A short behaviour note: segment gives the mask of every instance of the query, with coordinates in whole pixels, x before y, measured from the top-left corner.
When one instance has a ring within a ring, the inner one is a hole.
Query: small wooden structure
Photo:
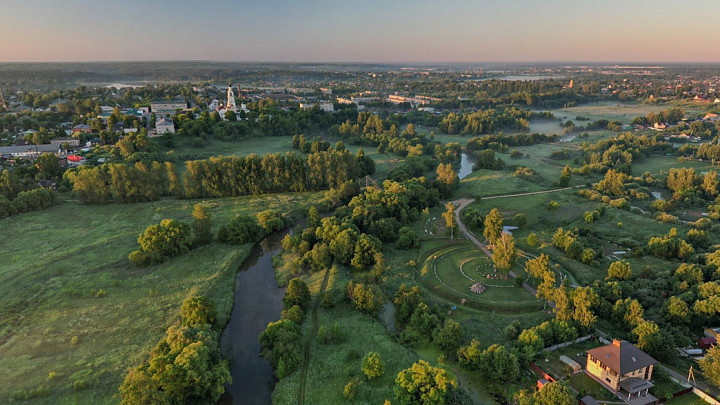
[[[571,367],[573,371],[573,374],[577,374],[581,372],[583,370],[582,369],[581,365],[568,357],[564,355],[561,355],[559,359],[560,359],[560,361],[567,365]]]

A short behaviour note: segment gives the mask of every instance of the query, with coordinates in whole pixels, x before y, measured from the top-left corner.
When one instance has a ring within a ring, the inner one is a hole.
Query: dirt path
[[[479,242],[469,230],[465,227],[460,218],[460,213],[466,206],[475,201],[474,199],[461,199],[453,202],[457,207],[455,213],[458,226],[464,235],[484,252],[488,257],[492,258],[492,253],[484,243]],[[537,291],[528,284],[523,282],[523,287],[534,296],[537,296]],[[515,279],[518,276],[512,270],[508,274]]]
[[[557,192],[569,190],[576,188],[585,187],[581,185],[577,185],[579,186],[574,186],[556,189],[546,190],[531,192],[511,194],[493,196],[481,197],[482,200],[498,199],[505,198],[510,198],[522,196],[527,196],[531,195],[544,194]],[[470,203],[476,201],[473,199],[462,199],[458,201],[470,201],[466,205]]]
[[[300,384],[298,392],[297,401],[298,405],[304,405],[304,400],[307,374],[310,358],[310,348],[317,334],[318,326],[317,312],[328,282],[330,270],[326,270],[321,286],[312,308],[311,321],[311,328],[304,345],[301,369]]]

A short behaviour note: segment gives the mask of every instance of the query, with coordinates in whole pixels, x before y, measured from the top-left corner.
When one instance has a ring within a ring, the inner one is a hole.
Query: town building
[[[59,154],[61,147],[51,144],[31,145],[28,144],[24,145],[19,145],[0,147],[0,155],[9,155],[13,157],[33,158],[44,153],[50,153]]]
[[[60,149],[63,144],[67,144],[70,147],[79,147],[80,143],[79,139],[75,138],[57,138],[59,139],[54,139],[50,141],[52,145]]]
[[[334,112],[334,105],[331,103],[300,103],[300,108],[305,110],[307,109],[311,109],[316,105],[318,105],[320,109],[326,112]]]
[[[651,383],[653,368],[657,361],[627,341],[614,340],[611,344],[595,348],[587,351],[587,361],[586,370],[587,374],[609,389],[615,392],[629,403],[641,405],[653,403],[656,399],[647,391],[655,385]]]
[[[167,116],[173,117],[178,110],[183,110],[187,108],[187,103],[183,100],[175,99],[177,100],[163,100],[155,101],[151,102],[150,108],[152,112],[156,114],[156,117]]]
[[[394,104],[409,103],[411,106],[416,107],[421,105],[425,105],[440,101],[442,100],[438,98],[434,98],[426,96],[417,95],[413,97],[394,94],[395,95],[389,95],[387,101]]]
[[[161,135],[166,133],[170,133],[175,134],[175,128],[173,120],[169,118],[163,117],[159,117],[161,118],[156,119],[156,124],[155,129],[157,135]]]

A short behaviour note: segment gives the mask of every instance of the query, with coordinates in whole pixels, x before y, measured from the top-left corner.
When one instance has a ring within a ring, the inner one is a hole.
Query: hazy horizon
[[[384,64],[505,63],[720,63],[720,48],[713,46],[713,39],[720,36],[720,25],[698,23],[698,16],[720,13],[720,1],[696,0],[679,4],[671,0],[591,1],[531,0],[504,3],[463,0],[445,4],[422,0],[413,2],[368,0],[362,3],[340,3],[323,0],[287,2],[281,0],[232,2],[213,0],[204,2],[160,0],[149,3],[138,0],[104,4],[87,0],[68,0],[58,4],[49,0],[8,0],[0,17],[0,36],[8,40],[0,49],[0,62],[139,62],[188,61],[286,63],[380,63]]]

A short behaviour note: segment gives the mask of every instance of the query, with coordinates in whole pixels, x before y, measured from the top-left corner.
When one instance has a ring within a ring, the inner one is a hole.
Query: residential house
[[[155,128],[156,130],[156,134],[159,135],[167,133],[175,134],[175,128],[173,120],[165,117],[161,117],[156,120],[156,124]]]
[[[83,124],[78,124],[72,128],[72,133],[90,133],[93,131],[92,130],[89,125]]]
[[[656,399],[647,391],[655,385],[651,383],[653,368],[657,361],[627,341],[614,340],[611,344],[595,348],[587,351],[587,358],[586,373],[608,388],[615,392],[629,403],[638,404],[653,403]]]
[[[702,349],[706,349],[706,350],[717,344],[717,341],[715,337],[704,337],[698,340],[698,346]]]

